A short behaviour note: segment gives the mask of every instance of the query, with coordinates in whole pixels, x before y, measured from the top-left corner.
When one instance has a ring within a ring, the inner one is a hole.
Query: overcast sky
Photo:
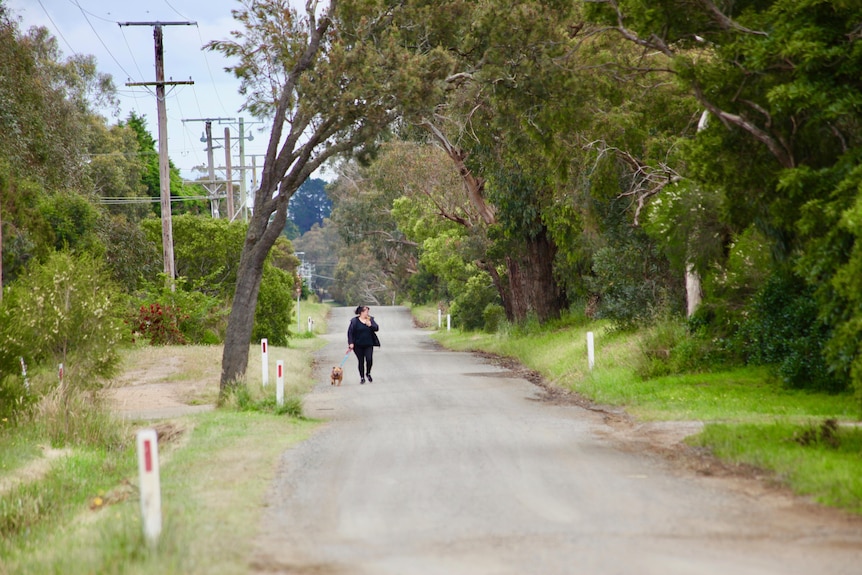
[[[193,85],[167,86],[168,145],[170,158],[186,178],[194,178],[193,167],[207,164],[206,145],[200,141],[206,124],[195,120],[205,118],[245,118],[246,134],[255,138],[244,143],[247,162],[251,165],[251,154],[264,154],[270,127],[257,123],[245,112],[239,112],[244,100],[238,93],[239,81],[223,69],[229,63],[218,53],[204,51],[200,48],[209,41],[230,39],[230,31],[239,28],[230,11],[240,6],[239,0],[0,0],[18,17],[22,32],[35,25],[44,26],[56,37],[65,56],[76,53],[96,56],[99,71],[112,75],[121,99],[121,119],[125,119],[131,110],[146,117],[149,130],[156,140],[158,133],[155,87],[127,87],[126,82],[155,82],[155,52],[152,26],[121,26],[117,23],[138,22],[194,22],[194,25],[163,25],[164,66],[166,80],[182,81],[193,80]],[[233,166],[239,166],[237,123],[213,122],[212,135],[223,140],[225,126],[231,129]],[[214,150],[215,164],[224,166],[226,157],[222,146]],[[263,160],[257,157],[258,174]]]

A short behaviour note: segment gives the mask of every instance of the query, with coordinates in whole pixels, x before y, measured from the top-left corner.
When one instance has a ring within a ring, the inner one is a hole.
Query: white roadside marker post
[[[25,389],[28,393],[30,391],[30,387],[29,382],[27,375],[27,369],[25,361],[23,357],[19,357],[20,361],[23,381]]]
[[[277,406],[282,407],[284,403],[284,381],[283,364],[283,360],[277,360],[277,387],[276,392]]]
[[[451,329],[451,314],[447,314],[447,331],[450,331]]]
[[[144,535],[148,543],[152,546],[156,544],[160,535],[162,526],[157,432],[153,429],[142,429],[137,434],[137,446],[142,519]]]
[[[438,309],[438,329],[442,328],[442,310],[440,309]]]
[[[269,376],[268,371],[268,341],[265,337],[261,341],[262,361],[261,366],[262,380],[262,384],[264,387],[268,385]]]
[[[591,331],[587,333],[587,340],[588,362],[590,372],[593,368],[595,363],[594,346],[594,335]]]

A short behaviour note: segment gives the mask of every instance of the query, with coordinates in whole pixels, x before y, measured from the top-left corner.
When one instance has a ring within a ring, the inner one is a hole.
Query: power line
[[[112,205],[139,204],[154,203],[158,203],[162,200],[160,198],[146,197],[99,197],[99,204]],[[170,202],[199,201],[204,200],[208,200],[209,196],[171,196]]]
[[[200,27],[196,25],[197,32],[201,43],[201,52],[204,58],[205,64],[207,68],[208,74],[212,83],[216,97],[221,107],[223,112],[226,112],[226,108],[220,97],[219,92],[215,87],[216,85],[208,59],[206,55],[206,51],[203,49],[204,43],[205,44],[200,32]]]
[[[124,68],[116,58],[108,47],[102,39],[90,21],[85,10],[81,7],[77,0],[71,0],[73,4],[77,6],[81,12],[85,20],[99,41],[119,68],[129,77],[131,76]]]
[[[95,18],[111,23],[115,23],[115,21],[102,17],[96,14],[86,10],[80,6],[76,0],[68,0],[70,4],[71,4],[79,8],[81,11],[86,13]]]
[[[54,21],[50,14],[44,6],[41,0],[37,0],[40,6],[54,27],[58,34],[63,40],[69,48],[72,54],[77,55],[77,52],[63,35],[62,32]]]

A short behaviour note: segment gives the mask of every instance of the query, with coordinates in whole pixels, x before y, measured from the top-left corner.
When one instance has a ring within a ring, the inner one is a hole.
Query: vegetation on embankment
[[[246,572],[267,488],[274,476],[281,453],[308,436],[317,424],[301,417],[301,397],[312,384],[312,352],[324,343],[319,337],[292,338],[289,347],[269,346],[270,380],[274,382],[276,360],[285,361],[285,403],[280,409],[276,404],[274,384],[262,388],[258,347],[251,349],[246,387],[219,410],[158,421],[121,421],[96,408],[76,413],[76,437],[64,437],[41,411],[15,425],[0,425],[0,575],[69,574],[232,574]],[[159,543],[152,549],[144,541],[141,519],[135,439],[137,429],[154,426],[159,433],[163,526]],[[166,362],[176,355],[182,371],[165,375],[165,381],[206,380],[193,397],[185,398],[189,404],[211,403],[218,397],[218,374],[206,374],[221,346],[162,346],[157,356]],[[121,350],[121,370],[129,372],[145,371],[154,358],[142,342],[134,348]],[[325,331],[326,305],[302,301],[303,317],[312,316],[317,334]]]
[[[739,367],[651,377],[638,376],[654,358],[645,347],[646,333],[613,331],[604,323],[571,318],[552,325],[512,327],[496,333],[447,331],[444,325],[433,337],[450,349],[482,351],[508,357],[539,373],[554,385],[574,391],[597,403],[622,407],[638,420],[697,420],[705,423],[704,431],[686,441],[710,449],[713,455],[733,463],[752,465],[771,472],[775,479],[798,493],[823,504],[862,514],[862,430],[858,425],[861,408],[851,392],[832,394],[786,388],[769,367]],[[437,310],[426,307],[413,310],[421,323],[437,326]],[[588,364],[587,331],[594,332],[595,365],[591,371]]]

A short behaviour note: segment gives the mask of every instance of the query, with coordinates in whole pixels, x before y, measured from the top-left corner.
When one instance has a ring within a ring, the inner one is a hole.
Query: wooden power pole
[[[193,84],[193,81],[165,81],[164,74],[163,26],[176,25],[196,25],[196,22],[124,22],[118,26],[152,26],[154,30],[156,82],[128,82],[126,86],[142,86],[155,85],[156,89],[158,120],[159,163],[163,253],[164,265],[164,272],[169,279],[172,291],[174,288],[175,271],[172,233],[169,158],[168,153],[167,121],[165,97],[165,85]]]

